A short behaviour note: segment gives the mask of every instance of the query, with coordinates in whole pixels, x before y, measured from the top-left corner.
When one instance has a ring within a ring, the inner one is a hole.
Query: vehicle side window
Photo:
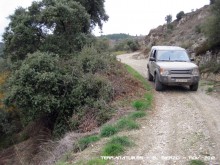
[[[152,50],[150,54],[150,57],[153,57],[153,54],[154,50]]]
[[[153,58],[157,59],[156,58],[156,50],[154,50],[153,53]]]
[[[155,58],[156,56],[156,50],[152,50],[150,56],[151,57]]]

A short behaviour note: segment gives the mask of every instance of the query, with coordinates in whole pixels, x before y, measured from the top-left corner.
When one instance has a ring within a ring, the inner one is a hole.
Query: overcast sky
[[[109,21],[103,24],[103,34],[122,33],[133,35],[147,35],[149,32],[149,30],[165,23],[165,16],[169,14],[173,15],[173,19],[176,19],[176,14],[183,10],[186,13],[200,8],[205,5],[209,4],[210,0],[106,0],[105,5],[106,12],[109,16]],[[0,0],[0,41],[5,28],[9,22],[7,18],[10,14],[13,14],[15,9],[19,6],[26,7],[30,6],[33,0]],[[96,35],[100,35],[100,30],[95,29],[94,34]]]

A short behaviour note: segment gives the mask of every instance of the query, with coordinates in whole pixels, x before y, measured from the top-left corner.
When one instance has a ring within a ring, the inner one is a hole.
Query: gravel
[[[142,129],[135,131],[131,131],[128,135],[135,141],[136,145],[128,150],[123,156],[114,160],[114,164],[129,164],[168,165],[172,164],[183,165],[187,164],[191,160],[200,160],[208,164],[220,164],[220,95],[208,95],[200,86],[198,92],[191,92],[187,87],[169,87],[163,92],[158,92],[154,91],[155,106],[150,115],[142,120],[141,121]],[[135,69],[147,79],[147,59],[132,58],[138,53],[131,53],[117,56],[118,60],[129,65]]]

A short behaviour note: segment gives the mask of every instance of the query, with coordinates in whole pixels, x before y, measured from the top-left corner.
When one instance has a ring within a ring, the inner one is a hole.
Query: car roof
[[[153,45],[152,50],[184,50],[186,49],[176,46],[154,46]]]

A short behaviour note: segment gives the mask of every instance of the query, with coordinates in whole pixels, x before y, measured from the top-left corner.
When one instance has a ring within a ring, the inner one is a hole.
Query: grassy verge
[[[115,136],[117,137],[112,137],[110,140],[105,146],[102,152],[102,155],[105,156],[117,156],[123,153],[124,153],[125,149],[128,147],[132,146],[133,144],[129,139],[129,138],[125,136],[119,137],[121,136]]]
[[[151,86],[142,75],[135,70],[130,66],[129,65],[125,65],[126,68],[129,73],[137,79],[142,82],[142,83],[147,91],[149,91],[153,88]]]
[[[96,142],[96,141],[100,140],[100,137],[95,135],[93,136],[88,136],[83,138],[78,141],[78,147],[80,151],[84,150],[86,148],[92,143]]]
[[[205,90],[207,94],[211,94],[213,92],[219,92],[220,90],[220,82],[211,81],[205,80],[201,80],[200,84],[200,88],[201,87]]]
[[[117,136],[117,133],[124,130],[128,130],[139,129],[139,125],[136,120],[145,116],[146,116],[146,110],[147,110],[152,107],[153,95],[151,91],[151,87],[147,82],[143,76],[142,76],[130,66],[126,65],[127,71],[142,83],[146,90],[146,93],[140,99],[133,101],[131,105],[136,111],[129,114],[127,116],[120,119],[114,124],[110,125],[106,125],[102,127],[99,135],[98,136],[94,136],[86,137],[82,139],[79,140],[78,144],[80,149],[82,150],[89,146],[89,144],[90,144],[99,140],[102,138],[106,138],[111,137],[110,139],[104,146],[101,153],[102,156],[117,156],[124,153],[128,147],[131,147],[134,143],[129,140],[129,138],[125,136],[119,137],[121,136]],[[90,164],[103,165],[108,163],[109,162],[100,158],[96,158],[86,162],[84,161],[80,163],[79,161],[77,164]]]

